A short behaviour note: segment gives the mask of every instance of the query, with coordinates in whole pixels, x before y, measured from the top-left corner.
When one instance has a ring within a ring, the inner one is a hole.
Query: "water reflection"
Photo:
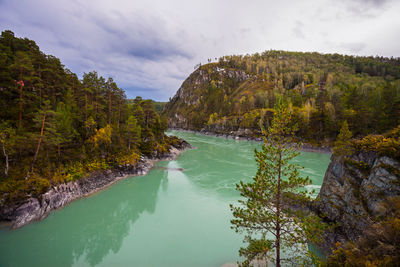
[[[218,266],[238,260],[238,250],[242,243],[242,237],[230,229],[231,212],[228,204],[236,202],[239,196],[234,185],[243,178],[251,179],[257,169],[252,152],[260,143],[230,140],[187,133],[175,132],[199,149],[186,151],[177,161],[162,162],[146,176],[124,180],[94,196],[74,202],[62,210],[54,213],[48,219],[15,231],[0,229],[0,266],[165,266],[177,267],[182,266]],[[314,155],[304,159],[309,165],[309,172],[324,173],[329,159]]]
[[[154,213],[157,201],[157,193],[162,183],[165,191],[167,187],[167,173],[163,171],[156,171],[142,179],[135,178],[121,182],[95,196],[72,203],[61,212],[57,212],[41,223],[36,223],[14,231],[16,238],[11,235],[3,235],[4,229],[0,233],[1,237],[0,252],[0,266],[72,266],[75,262],[84,259],[84,262],[91,266],[95,266],[101,262],[105,256],[111,252],[116,253],[120,250],[124,239],[130,231],[134,231],[134,224],[143,212]],[[20,244],[11,245],[20,242]],[[117,189],[118,193],[114,194]]]

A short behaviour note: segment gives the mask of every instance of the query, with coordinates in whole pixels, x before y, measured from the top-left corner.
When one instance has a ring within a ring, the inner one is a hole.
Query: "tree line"
[[[206,127],[219,131],[228,132],[244,128],[251,129],[255,135],[261,135],[260,126],[268,127],[272,120],[274,104],[282,97],[293,112],[293,116],[299,127],[296,135],[307,141],[317,144],[330,143],[335,139],[344,120],[346,120],[355,136],[361,137],[373,133],[383,133],[400,125],[400,59],[396,58],[346,56],[337,54],[328,54],[274,51],[268,51],[259,54],[240,56],[222,56],[217,63],[212,63],[201,66],[182,86],[187,94],[186,99],[173,98],[166,108],[166,112],[171,119],[175,113],[187,118],[187,128],[200,129]],[[201,84],[190,83],[191,79],[201,79]]]
[[[81,80],[61,63],[58,58],[43,53],[34,41],[24,38],[17,38],[12,31],[3,31],[0,37],[0,105],[2,109],[0,113],[0,142],[1,147],[0,178],[0,201],[17,201],[29,196],[36,196],[46,191],[50,185],[81,178],[93,171],[112,168],[127,164],[136,164],[141,155],[156,156],[166,152],[175,139],[167,137],[164,133],[168,123],[158,115],[151,100],[144,100],[139,97],[128,102],[124,91],[110,78],[104,78],[94,71],[84,74]]]
[[[400,197],[394,193],[386,195],[386,199],[382,202],[385,210],[385,215],[374,216],[366,215],[373,222],[366,226],[362,234],[357,240],[338,242],[332,247],[332,253],[325,258],[320,257],[309,248],[309,243],[317,246],[324,244],[326,235],[341,225],[327,219],[323,213],[316,214],[308,208],[319,201],[313,202],[309,193],[303,187],[312,182],[306,177],[300,177],[299,172],[302,166],[297,165],[293,159],[300,153],[294,150],[302,145],[285,146],[289,143],[295,144],[294,134],[297,127],[293,120],[292,111],[285,106],[281,98],[274,109],[274,116],[270,126],[267,130],[263,129],[264,143],[261,149],[254,152],[258,168],[256,174],[250,182],[246,183],[241,181],[236,186],[242,197],[236,206],[230,205],[234,217],[231,221],[232,227],[236,232],[245,234],[243,242],[247,245],[239,249],[239,255],[245,259],[238,266],[263,266],[272,261],[277,266],[390,266],[398,266],[400,255]],[[373,173],[368,164],[361,161],[357,163],[351,160],[351,156],[360,151],[373,152],[380,156],[400,160],[400,126],[382,135],[368,135],[361,139],[352,139],[352,134],[344,120],[337,139],[334,143],[333,154],[340,160],[342,167],[340,173],[341,179],[346,179],[344,171],[345,165],[358,164],[358,169],[368,173]],[[400,178],[398,169],[384,165],[394,178]],[[356,198],[360,197],[357,192]]]

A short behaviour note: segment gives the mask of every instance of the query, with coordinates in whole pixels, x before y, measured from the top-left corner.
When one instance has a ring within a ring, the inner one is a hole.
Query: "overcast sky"
[[[43,52],[59,57],[64,65],[81,77],[83,73],[94,70],[106,77],[113,77],[119,86],[125,90],[128,97],[133,98],[138,95],[162,101],[166,101],[173,96],[184,80],[198,63],[206,63],[207,59],[228,55],[261,52],[269,49],[362,55],[400,56],[400,0],[316,0],[312,1],[304,0],[195,0],[112,0],[0,0],[0,30],[12,30],[16,36],[35,40]]]

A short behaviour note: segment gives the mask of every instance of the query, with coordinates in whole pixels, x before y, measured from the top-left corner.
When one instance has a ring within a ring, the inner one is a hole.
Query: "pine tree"
[[[14,71],[18,73],[18,79],[17,83],[19,95],[19,100],[18,104],[19,108],[18,123],[18,127],[21,128],[22,126],[22,121],[23,105],[24,99],[23,92],[23,88],[26,82],[26,81],[31,79],[30,74],[31,74],[33,70],[33,66],[30,58],[28,54],[25,52],[18,51],[15,56],[15,63],[10,67],[15,70]]]
[[[342,168],[342,174],[343,176],[344,162],[346,156],[350,156],[353,152],[354,150],[351,142],[352,132],[349,130],[347,121],[344,121],[341,128],[338,136],[334,144],[333,153],[334,155],[339,157],[341,162]]]
[[[0,141],[3,157],[4,155],[5,163],[4,172],[5,176],[8,176],[9,168],[9,160],[10,154],[14,152],[15,141],[16,135],[16,130],[8,125],[7,123],[1,123],[0,126]]]
[[[48,102],[50,101],[46,101],[43,110],[38,115],[39,119],[40,117],[43,119],[39,120],[39,121],[41,125],[40,130],[41,128],[37,146],[35,151],[34,155],[30,168],[29,172],[26,177],[25,179],[28,179],[31,172],[33,171],[35,163],[37,159],[40,149],[44,134],[45,127],[46,123],[46,117],[48,116],[50,103]]]
[[[139,125],[137,125],[137,121],[135,117],[132,114],[128,119],[126,125],[126,129],[128,138],[128,150],[132,149],[131,148],[131,144],[134,143],[137,147],[140,140],[141,129]]]
[[[16,38],[11,31],[3,31],[0,36],[0,131],[0,201],[17,201],[31,197],[36,197],[45,192],[50,184],[55,185],[61,182],[82,178],[89,172],[108,167],[135,162],[138,155],[151,155],[168,147],[169,139],[163,132],[167,125],[165,121],[161,122],[160,117],[149,100],[137,98],[130,105],[123,90],[111,79],[104,78],[94,71],[84,74],[81,81],[55,57],[44,54],[34,42],[25,38]]]
[[[247,247],[240,249],[239,254],[247,259],[241,265],[248,266],[258,261],[264,262],[275,261],[277,267],[281,266],[281,262],[289,261],[293,264],[307,258],[308,251],[306,247],[308,241],[313,241],[322,231],[319,218],[308,213],[291,207],[309,201],[309,194],[302,188],[310,182],[309,178],[302,178],[299,174],[299,166],[291,161],[299,154],[293,146],[287,146],[291,141],[296,127],[292,124],[290,111],[284,106],[281,99],[275,107],[275,115],[268,131],[268,138],[264,138],[264,143],[260,151],[255,150],[255,158],[258,165],[258,172],[250,183],[241,182],[236,186],[244,199],[239,200],[239,206],[230,205],[234,218],[231,223],[236,232],[245,233],[244,242],[248,243]]]

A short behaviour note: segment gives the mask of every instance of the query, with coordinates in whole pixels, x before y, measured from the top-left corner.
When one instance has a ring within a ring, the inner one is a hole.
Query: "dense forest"
[[[1,144],[0,181],[0,203],[19,200],[29,196],[37,197],[52,185],[81,178],[94,171],[109,169],[128,164],[135,164],[142,155],[154,157],[164,154],[176,139],[165,135],[164,131],[167,127],[167,121],[160,118],[151,100],[144,100],[139,97],[128,102],[124,92],[112,79],[99,76],[95,71],[84,74],[82,80],[64,66],[58,58],[42,53],[34,41],[15,37],[12,31],[3,31],[0,38],[0,105],[2,109],[0,116],[0,140]]]
[[[299,127],[297,134],[304,140],[316,144],[331,144],[336,137],[344,120],[348,122],[353,135],[361,137],[373,133],[383,133],[396,127],[400,122],[400,58],[344,56],[346,55],[276,51],[267,51],[259,54],[240,56],[227,56],[219,58],[218,62],[206,64],[197,68],[182,85],[180,89],[167,105],[165,111],[169,118],[171,126],[198,130],[205,129],[219,133],[227,133],[241,129],[250,129],[255,136],[260,135],[260,126],[268,127],[273,115],[273,108],[278,98],[283,97],[293,111]]]

